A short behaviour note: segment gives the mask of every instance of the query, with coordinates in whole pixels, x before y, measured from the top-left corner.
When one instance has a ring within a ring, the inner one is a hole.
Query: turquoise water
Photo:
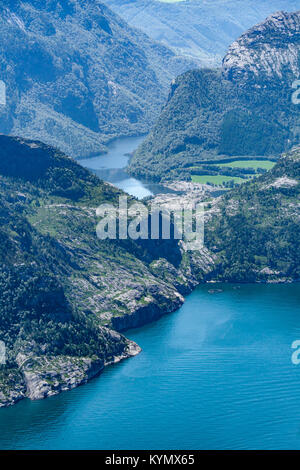
[[[140,355],[110,367],[98,378],[86,385],[43,401],[32,402],[25,400],[13,407],[0,410],[0,449],[245,449],[300,449],[300,366],[291,364],[292,341],[300,338],[300,284],[290,285],[245,285],[238,289],[230,285],[222,286],[223,292],[209,294],[210,286],[202,286],[192,293],[178,311],[140,329],[127,332],[128,336],[138,342],[144,350]]]

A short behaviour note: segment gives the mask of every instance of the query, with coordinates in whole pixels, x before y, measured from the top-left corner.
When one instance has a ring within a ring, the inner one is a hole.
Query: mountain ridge
[[[0,52],[0,79],[6,83],[6,106],[0,106],[0,132],[42,141],[56,147],[74,157],[87,156],[105,151],[106,143],[119,136],[139,135],[147,132],[165,99],[169,82],[179,73],[190,68],[192,62],[187,59],[177,57],[170,49],[150,39],[143,33],[128,26],[126,22],[99,1],[73,0],[48,1],[43,5],[33,0],[22,1],[17,0],[0,6],[0,37],[2,46]]]
[[[270,16],[262,23],[253,27],[232,45],[224,59],[222,69],[203,69],[187,72],[175,80],[172,84],[168,100],[156,124],[149,135],[141,145],[130,162],[129,171],[134,175],[159,180],[164,178],[177,179],[183,174],[189,179],[194,167],[201,165],[201,161],[217,162],[227,157],[265,157],[278,158],[280,154],[299,142],[299,107],[291,100],[294,92],[293,84],[299,77],[300,46],[299,37],[300,11],[291,14],[282,12]],[[275,30],[280,40],[276,39],[272,42]],[[293,27],[291,31],[289,26],[292,21]],[[269,37],[266,44],[265,37]]]
[[[98,240],[96,232],[98,221],[96,210],[99,205],[105,203],[117,205],[119,196],[125,194],[111,185],[103,182],[71,158],[45,144],[14,137],[0,135],[0,241],[0,339],[6,346],[7,362],[0,366],[0,406],[7,406],[27,397],[35,399],[48,397],[82,384],[101,372],[105,365],[136,355],[141,349],[118,332],[158,319],[165,313],[176,310],[183,303],[183,297],[198,281],[175,240],[124,240]],[[210,271],[209,256],[202,267]],[[173,273],[164,279],[164,269]],[[158,262],[160,269],[155,269]]]

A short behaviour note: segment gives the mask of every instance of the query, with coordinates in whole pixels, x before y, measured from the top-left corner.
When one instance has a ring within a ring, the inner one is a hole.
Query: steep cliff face
[[[56,147],[72,156],[82,156],[103,151],[106,142],[119,135],[135,135],[147,131],[157,115],[166,96],[170,80],[192,66],[191,61],[179,58],[168,48],[150,39],[144,34],[132,28],[123,20],[98,1],[70,0],[38,2],[33,0],[21,1],[17,0],[0,3],[0,79],[6,83],[6,106],[0,105],[0,132],[39,140]]]
[[[232,44],[223,60],[223,72],[225,77],[236,82],[247,82],[251,80],[259,82],[282,80],[289,82],[300,77],[300,12],[290,13],[281,11],[270,16],[263,22],[255,26],[242,35],[239,39]]]
[[[205,69],[189,72],[179,77],[172,85],[168,101],[151,133],[138,150],[131,162],[130,171],[134,174],[156,179],[168,178],[180,178],[182,173],[188,177],[195,166],[199,167],[203,161],[217,161],[227,156],[234,157],[260,156],[276,157],[299,142],[300,106],[292,99],[300,72],[300,47],[299,32],[300,12],[290,13],[280,12],[273,15],[241,36],[230,48],[224,59],[222,68],[218,70]]]

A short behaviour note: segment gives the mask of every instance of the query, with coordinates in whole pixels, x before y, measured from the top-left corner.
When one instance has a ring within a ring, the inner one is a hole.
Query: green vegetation
[[[178,78],[172,89],[167,103],[155,127],[137,151],[130,163],[129,170],[131,174],[156,181],[164,180],[183,179],[189,180],[193,172],[190,170],[205,166],[206,173],[213,174],[207,164],[214,164],[218,166],[220,162],[230,158],[237,160],[241,157],[256,161],[256,156],[277,157],[289,146],[295,143],[297,122],[299,118],[290,99],[290,90],[285,88],[279,90],[269,87],[262,91],[245,87],[238,88],[234,83],[224,79],[221,71],[201,70],[189,72]],[[231,168],[229,164],[221,166],[216,174],[238,177],[251,173],[244,171],[248,168],[236,164]],[[266,169],[266,165],[256,167],[249,165],[254,173]],[[277,112],[275,115],[273,105],[275,101]],[[235,112],[226,110],[236,108]],[[281,121],[277,116],[282,116]],[[233,168],[236,172],[229,169]]]
[[[296,150],[282,159],[270,171],[259,178],[242,185],[233,191],[227,192],[217,206],[218,212],[213,212],[206,225],[206,246],[210,247],[219,260],[215,270],[214,277],[220,280],[239,282],[271,281],[280,279],[285,280],[298,280],[300,276],[300,230],[299,225],[300,209],[299,205],[300,191],[300,150]]]
[[[6,106],[0,106],[0,132],[36,139],[53,146],[74,157],[87,156],[105,151],[107,142],[121,136],[145,134],[154,122],[167,97],[169,84],[177,75],[195,66],[195,62],[190,59],[176,56],[172,50],[155,42],[139,30],[132,28],[103,4],[81,0],[63,1],[63,6],[56,2],[51,2],[45,7],[42,2],[31,1],[29,6],[20,0],[0,4],[0,62],[7,65],[1,69],[1,79],[6,83],[8,100]],[[19,18],[11,22],[10,18]]]
[[[273,168],[275,164],[275,162],[267,160],[235,160],[225,163],[223,161],[214,163],[206,164],[189,167],[186,169],[191,175],[191,180],[199,183],[233,187],[235,185],[240,184]]]
[[[192,175],[192,181],[204,184],[224,185],[224,184],[233,182],[234,183],[239,184],[245,182],[245,179],[240,178],[238,177],[234,177],[218,175]]]
[[[43,144],[0,135],[0,339],[7,345],[8,363],[0,368],[0,381],[3,393],[0,403],[11,403],[25,395],[23,370],[16,361],[23,357],[29,370],[39,375],[51,389],[56,381],[46,374],[49,365],[58,371],[66,365],[85,370],[87,361],[96,359],[98,366],[127,350],[128,339],[105,328],[125,329],[159,317],[164,312],[176,309],[182,302],[178,292],[185,294],[198,282],[209,279],[243,282],[299,278],[300,255],[299,208],[300,152],[295,152],[280,160],[271,171],[226,193],[216,204],[211,200],[207,206],[207,220],[205,246],[210,250],[203,253],[182,253],[177,240],[98,240],[95,231],[97,220],[95,209],[101,202],[116,203],[121,192],[100,180],[69,158]],[[64,381],[70,375],[67,366]]]
[[[103,182],[72,159],[44,144],[0,135],[0,339],[7,347],[8,363],[0,368],[0,388],[18,392],[10,398],[0,398],[0,403],[13,403],[15,397],[24,397],[23,376],[17,363],[18,355],[30,358],[41,358],[55,368],[55,357],[63,363],[79,364],[71,358],[95,359],[101,364],[125,353],[129,340],[103,327],[125,328],[131,325],[131,314],[136,324],[147,320],[147,315],[134,317],[134,313],[140,309],[149,308],[149,314],[158,318],[165,310],[175,309],[181,302],[176,289],[171,281],[161,279],[159,273],[152,272],[150,264],[162,256],[178,268],[181,262],[181,255],[177,241],[99,240],[96,235],[97,218],[95,209],[102,203],[116,204],[121,191]],[[186,282],[178,280],[177,287]],[[52,386],[51,376],[47,383]],[[41,368],[41,381],[44,376]]]
[[[237,168],[241,168],[246,169],[251,168],[256,170],[258,169],[262,169],[269,170],[273,168],[275,164],[276,163],[269,160],[237,160],[227,163],[219,163],[218,166],[222,167]]]
[[[229,50],[222,63],[222,68],[193,70],[182,75],[172,84],[168,100],[151,132],[135,153],[129,165],[129,172],[133,175],[156,181],[162,181],[178,179],[190,180],[192,175],[218,175],[240,177],[265,171],[265,166],[253,167],[249,170],[241,165],[232,167],[223,165],[218,168],[208,168],[208,164],[226,163],[230,160],[253,160],[264,159],[276,160],[281,154],[299,143],[300,114],[299,107],[292,102],[292,90],[291,85],[295,79],[294,72],[298,65],[300,58],[298,35],[299,13],[290,13],[281,12],[243,34]],[[266,41],[274,59],[269,62],[263,60]]]

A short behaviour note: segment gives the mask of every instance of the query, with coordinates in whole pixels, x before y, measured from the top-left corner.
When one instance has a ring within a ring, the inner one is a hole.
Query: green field
[[[251,168],[256,170],[259,168],[269,170],[273,168],[275,164],[275,162],[267,160],[238,160],[227,163],[217,164],[220,167],[241,168],[243,169],[247,168]]]
[[[235,160],[226,163],[222,163],[214,162],[210,167],[212,173],[217,173],[219,168],[228,168],[227,173],[229,172],[229,175],[219,175],[215,174],[205,175],[192,175],[192,182],[198,182],[204,184],[208,183],[222,186],[223,185],[228,185],[229,182],[233,182],[236,184],[240,184],[257,175],[253,175],[253,170],[256,171],[260,169],[267,171],[271,170],[274,166],[275,162],[268,160]],[[233,172],[235,168],[237,173],[238,169],[240,169],[247,179],[242,178],[238,176],[230,176],[231,171]],[[190,170],[201,173],[204,170],[200,167],[191,167]],[[247,169],[252,170],[252,173],[247,174]]]
[[[205,184],[211,183],[212,184],[218,185],[222,185],[229,182],[234,181],[234,183],[236,183],[240,184],[247,181],[247,179],[245,179],[238,177],[233,177],[221,175],[192,175],[192,181],[195,182]]]

